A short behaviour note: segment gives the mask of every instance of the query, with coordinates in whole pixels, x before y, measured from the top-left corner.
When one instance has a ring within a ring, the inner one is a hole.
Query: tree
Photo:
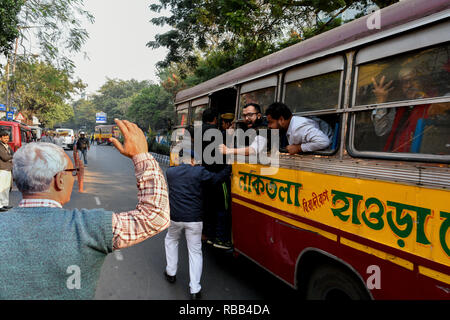
[[[96,110],[107,113],[108,122],[113,123],[113,118],[118,118],[122,119],[127,115],[127,110],[131,104],[132,98],[143,89],[151,84],[149,81],[138,81],[134,79],[129,80],[107,79],[106,83],[99,89],[97,94],[92,97],[92,102]]]
[[[173,120],[174,114],[174,109],[173,100],[171,94],[168,92],[160,85],[153,84],[146,88],[145,88],[133,98],[132,103],[127,112],[127,117],[143,129],[147,129],[151,127],[153,131],[166,131],[168,128],[168,118]]]
[[[23,4],[23,0],[0,0],[0,54],[5,54],[11,50],[13,41],[19,36],[19,31],[18,26],[19,22],[18,15]]]
[[[80,80],[76,81],[71,80],[69,72],[62,68],[59,69],[48,62],[44,62],[33,57],[30,61],[23,59],[18,59],[16,72],[11,80],[13,84],[13,90],[15,94],[15,103],[20,111],[29,118],[33,115],[37,116],[44,125],[48,127],[52,127],[57,123],[66,121],[73,116],[73,110],[67,103],[72,93],[76,93],[80,90],[86,87]]]
[[[343,22],[340,16],[346,11],[352,9],[365,15],[374,2],[368,0],[293,0],[163,0],[159,0],[160,4],[154,4],[149,7],[153,11],[159,13],[164,9],[170,9],[171,16],[161,16],[150,20],[155,25],[170,25],[173,29],[163,34],[156,35],[155,40],[148,42],[147,46],[153,48],[164,47],[168,48],[168,53],[164,61],[159,62],[159,67],[168,67],[172,63],[184,63],[195,68],[200,60],[198,50],[202,57],[219,65],[226,66],[226,61],[234,61],[225,72],[239,65],[252,61],[287,46],[337,26]],[[398,1],[374,1],[380,8]],[[219,57],[225,61],[216,61]]]
[[[86,125],[86,130],[93,131],[96,124],[95,118],[97,110],[96,110],[95,106],[91,100],[85,99],[79,99],[72,104],[73,112],[74,116],[71,120],[71,122],[66,124],[67,126],[75,128],[79,128]]]
[[[88,32],[81,26],[84,18],[90,23],[94,23],[94,17],[87,11],[83,9],[84,0],[24,0],[24,4],[19,15],[20,27],[20,39],[21,47],[24,55],[29,54],[23,41],[37,41],[40,51],[33,54],[39,54],[43,59],[53,63],[59,68],[63,68],[73,72],[74,65],[69,56],[71,53],[80,51],[82,46],[88,38]]]

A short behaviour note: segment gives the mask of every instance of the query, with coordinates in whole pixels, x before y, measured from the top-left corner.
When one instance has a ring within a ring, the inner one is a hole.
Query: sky
[[[79,78],[88,85],[85,93],[93,94],[106,82],[107,78],[127,80],[134,79],[141,81],[146,80],[158,81],[155,64],[165,58],[167,48],[152,49],[147,47],[146,43],[154,39],[155,34],[167,32],[169,27],[157,27],[150,22],[151,18],[157,15],[149,9],[150,3],[157,3],[157,0],[85,0],[85,9],[95,16],[94,25],[86,22],[83,27],[89,32],[89,38],[81,49],[88,54],[89,59],[85,59],[82,53],[78,54],[72,58],[76,66],[74,78]]]

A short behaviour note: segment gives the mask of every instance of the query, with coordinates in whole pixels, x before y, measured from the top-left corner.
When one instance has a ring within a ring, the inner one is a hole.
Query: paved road
[[[96,299],[135,299],[180,300],[189,298],[188,289],[189,278],[187,250],[185,240],[180,243],[179,269],[176,284],[168,284],[163,277],[165,265],[164,240],[166,230],[152,238],[132,247],[116,251],[108,256],[103,266],[96,294]],[[202,280],[203,300],[249,300],[272,299],[276,300],[292,298],[295,294],[294,290],[252,262],[242,256],[235,258],[230,254],[218,249],[208,246],[204,246],[204,262]],[[71,202],[64,207],[69,208],[93,208],[100,207],[117,212],[130,210],[134,208],[137,202],[137,191],[133,165],[130,159],[123,157],[112,146],[93,146],[88,154],[89,162],[85,174],[84,193],[78,192],[78,184],[75,184]],[[20,199],[20,194],[14,186],[11,196],[11,204],[16,206]],[[72,151],[68,151],[68,155],[72,155]]]

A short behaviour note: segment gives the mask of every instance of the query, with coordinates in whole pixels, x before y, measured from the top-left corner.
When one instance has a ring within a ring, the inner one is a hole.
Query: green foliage
[[[74,115],[70,122],[66,122],[63,126],[77,129],[83,126],[87,127],[85,129],[89,132],[93,131],[96,124],[95,122],[95,118],[97,110],[96,110],[95,106],[91,100],[82,99],[75,101],[72,105]]]
[[[74,65],[72,61],[68,58],[69,54],[80,51],[82,46],[88,38],[88,33],[82,26],[84,19],[93,24],[94,18],[90,13],[83,9],[84,0],[28,0],[24,2],[19,18],[21,27],[21,41],[26,40],[37,39],[40,50],[40,54],[46,61],[51,61],[59,67],[73,72]]]
[[[57,123],[66,121],[73,116],[73,109],[65,102],[70,98],[70,94],[75,93],[86,86],[80,81],[72,81],[69,72],[64,69],[59,69],[48,62],[44,62],[34,58],[29,61],[18,59],[16,72],[11,80],[14,96],[15,103],[21,112],[29,116],[36,115],[45,126],[50,127]]]
[[[155,153],[169,156],[170,152],[170,146],[163,144],[161,144],[152,139],[151,138],[148,142],[148,148],[149,152],[153,152]]]
[[[168,125],[168,119],[173,119],[174,113],[173,100],[171,94],[166,91],[162,86],[153,84],[144,89],[132,99],[132,102],[126,114],[129,119],[134,122],[140,127],[146,129],[150,126],[153,131],[167,131]]]
[[[104,85],[99,89],[98,93],[92,97],[92,103],[94,106],[95,110],[107,113],[108,123],[113,123],[114,118],[122,119],[126,118],[128,108],[131,106],[132,100],[141,90],[149,86],[152,82],[146,81],[128,80],[108,79]]]
[[[165,47],[169,50],[165,60],[158,63],[160,68],[169,68],[174,69],[174,64],[181,65],[176,75],[180,76],[186,86],[199,83],[247,63],[321,33],[329,30],[342,24],[341,14],[348,10],[352,10],[363,15],[368,13],[368,9],[375,3],[381,8],[399,0],[380,1],[360,0],[300,0],[296,1],[286,0],[212,0],[204,1],[196,0],[192,1],[184,0],[159,0],[159,4],[154,4],[149,7],[152,11],[160,13],[162,9],[171,11],[169,16],[160,16],[151,20],[154,25],[169,25],[173,29],[165,33],[157,35],[154,40],[147,43],[150,48]]]
[[[19,33],[18,25],[19,23],[18,15],[23,4],[23,0],[0,0],[0,54],[7,54],[12,48],[12,44],[14,40],[18,37]]]

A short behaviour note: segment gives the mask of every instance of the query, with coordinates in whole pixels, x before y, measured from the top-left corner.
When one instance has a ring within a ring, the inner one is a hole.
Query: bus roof
[[[175,103],[177,104],[221,90],[259,77],[277,72],[294,65],[319,58],[351,48],[360,46],[365,43],[370,42],[415,28],[428,23],[446,18],[450,15],[450,10],[443,11],[450,8],[450,2],[446,0],[409,0],[400,2],[380,10],[381,24],[381,29],[368,29],[367,16],[363,17],[279,51],[241,66],[191,88],[179,91],[176,96]],[[417,21],[412,25],[405,27],[404,24]],[[438,14],[432,19],[426,19],[434,14]]]

